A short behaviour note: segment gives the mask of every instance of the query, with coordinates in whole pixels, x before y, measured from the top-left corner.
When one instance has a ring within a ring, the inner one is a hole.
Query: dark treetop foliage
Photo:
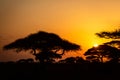
[[[9,44],[4,46],[5,51],[6,50],[11,49],[15,49],[16,51],[17,52],[31,50],[31,52],[36,58],[38,60],[42,62],[53,61],[53,58],[61,58],[64,53],[68,51],[73,51],[80,50],[80,46],[74,43],[72,43],[59,37],[59,36],[53,33],[43,32],[45,31],[40,31],[37,33],[31,34],[24,38],[19,39]],[[63,53],[58,53],[61,52]]]
[[[109,32],[105,31],[104,32],[96,33],[97,36],[101,38],[110,39],[114,39],[112,41],[104,43],[106,45],[112,46],[113,47],[117,47],[115,48],[120,49],[120,39],[119,41],[120,37],[120,29],[117,30]]]
[[[112,41],[104,43],[106,45],[108,45],[116,48],[120,50],[120,41],[118,40],[112,40]]]
[[[120,39],[120,29],[114,31],[108,32],[110,31],[105,31],[98,33],[96,33],[97,36],[101,38],[112,39]]]

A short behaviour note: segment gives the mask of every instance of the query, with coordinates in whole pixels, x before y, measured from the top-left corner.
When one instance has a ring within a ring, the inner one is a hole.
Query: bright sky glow
[[[96,47],[100,46],[97,44],[92,45],[95,47]]]

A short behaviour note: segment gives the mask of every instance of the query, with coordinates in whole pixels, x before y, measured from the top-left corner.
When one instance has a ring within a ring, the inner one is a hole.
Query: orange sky
[[[2,51],[2,47],[6,44],[7,44],[19,38],[25,37],[26,36],[31,33],[34,33],[40,30],[51,32],[55,33],[61,36],[61,37],[70,41],[78,44],[82,46],[83,51],[80,53],[84,53],[87,49],[91,47],[95,44],[100,44],[106,41],[105,39],[101,39],[95,36],[96,31],[97,32],[104,31],[110,31],[118,28],[120,23],[120,0],[22,0],[24,1],[14,0],[11,1],[9,0],[1,1],[0,2],[0,49],[0,61],[17,60],[21,58],[25,58],[32,57],[31,55],[25,53],[21,54],[16,54],[15,52],[11,51]],[[69,56],[71,55],[70,53]]]

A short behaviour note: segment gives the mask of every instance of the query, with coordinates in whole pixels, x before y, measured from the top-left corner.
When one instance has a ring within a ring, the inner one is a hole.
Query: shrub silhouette
[[[63,60],[61,60],[57,63],[68,64],[78,64],[85,63],[85,61],[82,57],[76,56],[78,57],[69,57]]]
[[[72,43],[59,37],[59,36],[53,33],[43,32],[45,31],[39,31],[39,32],[32,34],[31,34],[24,38],[19,39],[7,45],[5,45],[3,49],[7,50],[9,49],[13,49],[17,52],[31,50],[31,52],[36,58],[36,60],[38,60],[42,63],[46,62],[50,61],[48,62],[54,61],[55,58],[62,58],[62,56],[65,52],[72,51],[80,50],[80,46],[74,43]]]
[[[27,58],[29,59],[21,59],[15,62],[20,63],[33,63],[35,61],[31,58]]]

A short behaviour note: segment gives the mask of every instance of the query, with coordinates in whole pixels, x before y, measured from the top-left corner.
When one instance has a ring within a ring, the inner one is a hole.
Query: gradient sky
[[[26,58],[33,57],[33,56],[28,54],[27,52],[22,54],[17,54],[11,50],[9,51],[3,51],[2,48],[5,45],[19,38],[25,37],[26,36],[31,33],[34,33],[40,30],[44,31],[51,32],[58,34],[61,37],[70,41],[78,44],[81,45],[81,46],[83,50],[79,53],[84,53],[84,52],[95,44],[101,44],[108,40],[102,39],[101,39],[95,36],[95,33],[102,31],[110,31],[116,29],[118,29],[120,25],[120,0],[0,0],[0,61],[13,61],[18,60],[22,58]],[[71,54],[69,54],[65,56],[71,56]],[[80,54],[73,54],[74,56]]]

